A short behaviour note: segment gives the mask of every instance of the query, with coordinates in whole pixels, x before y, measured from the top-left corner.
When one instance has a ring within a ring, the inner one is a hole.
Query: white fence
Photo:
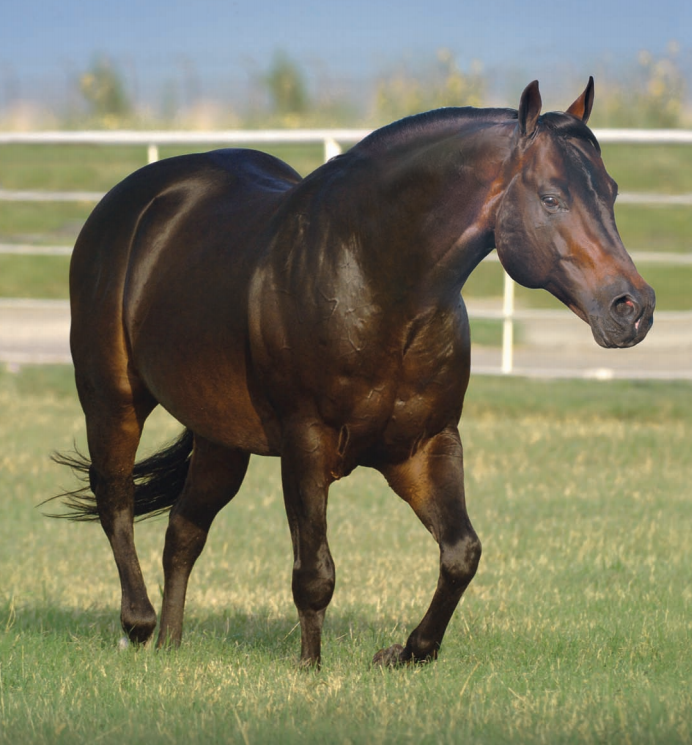
[[[322,144],[325,161],[342,152],[342,145],[357,143],[371,131],[366,129],[338,129],[298,130],[228,130],[201,132],[171,131],[101,131],[0,133],[0,145],[24,144],[47,145],[139,145],[146,147],[148,163],[158,160],[160,146],[167,145],[202,147],[216,145]],[[514,282],[505,274],[503,303],[501,309],[476,309],[470,314],[472,318],[502,320],[503,328],[500,370],[504,375],[514,371],[514,321],[556,316],[556,311],[521,311],[514,307]],[[601,143],[659,144],[692,145],[692,130],[637,130],[595,129],[594,134]],[[98,201],[103,194],[93,192],[23,190],[0,190],[0,201]],[[654,193],[621,193],[618,198],[619,203],[663,206],[668,205],[692,206],[692,194],[667,195]],[[69,255],[72,247],[60,246],[0,245],[0,254],[49,255]],[[663,253],[632,253],[633,259],[638,263],[649,262],[684,265],[692,265],[692,253],[679,254]],[[667,314],[658,312],[657,319],[668,315],[676,320],[689,318],[689,324],[692,329],[692,312]],[[487,260],[497,260],[496,254],[491,254]]]

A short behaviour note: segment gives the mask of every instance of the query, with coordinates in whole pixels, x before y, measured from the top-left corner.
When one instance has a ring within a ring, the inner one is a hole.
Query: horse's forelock
[[[560,137],[580,139],[588,142],[593,145],[597,152],[601,153],[600,146],[592,131],[580,120],[571,115],[559,112],[548,112],[540,117],[539,122]]]

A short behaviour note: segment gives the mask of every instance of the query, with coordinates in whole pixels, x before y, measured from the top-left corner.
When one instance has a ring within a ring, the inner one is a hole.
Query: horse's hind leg
[[[144,643],[150,638],[156,625],[156,613],[148,597],[134,543],[134,485],[132,472],[144,422],[156,403],[145,390],[136,395],[130,386],[109,389],[107,385],[96,386],[77,375],[77,386],[86,419],[88,444],[91,461],[90,478],[101,524],[111,546],[119,574],[122,592],[121,609],[121,623],[129,639],[136,643]]]
[[[186,483],[182,493],[172,510],[167,531],[163,560],[165,581],[160,630],[157,645],[179,645],[182,637],[183,617],[186,592],[190,573],[206,542],[209,529],[216,515],[237,494],[245,475],[249,460],[249,454],[215,445],[195,435],[194,448]]]
[[[284,499],[293,544],[294,558],[292,585],[294,601],[298,611],[301,633],[301,664],[305,666],[319,666],[321,659],[321,642],[322,628],[327,607],[332,597],[335,585],[335,568],[327,540],[327,523],[326,518],[328,490],[334,478],[331,473],[337,445],[329,431],[314,423],[286,429],[281,459]]]
[[[395,466],[389,466],[381,469],[394,491],[412,506],[417,515],[439,544],[440,550],[440,569],[438,583],[431,603],[423,619],[410,635],[405,646],[395,645],[376,654],[373,663],[392,666],[411,661],[423,661],[436,657],[448,624],[467,586],[474,577],[481,556],[481,545],[468,517],[464,497],[462,447],[456,428],[447,430],[432,438],[408,460]]]

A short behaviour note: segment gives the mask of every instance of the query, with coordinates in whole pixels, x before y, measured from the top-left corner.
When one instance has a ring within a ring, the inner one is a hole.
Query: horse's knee
[[[472,532],[453,544],[442,547],[441,555],[441,572],[455,585],[466,587],[475,575],[480,561],[482,550],[481,543],[476,533]]]

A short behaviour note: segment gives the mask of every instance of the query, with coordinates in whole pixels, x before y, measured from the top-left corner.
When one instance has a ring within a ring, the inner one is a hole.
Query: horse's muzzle
[[[605,313],[590,315],[589,320],[594,338],[600,346],[610,348],[625,348],[634,346],[643,340],[653,324],[653,314],[655,306],[655,292],[646,284],[643,288],[620,294],[612,299]]]

